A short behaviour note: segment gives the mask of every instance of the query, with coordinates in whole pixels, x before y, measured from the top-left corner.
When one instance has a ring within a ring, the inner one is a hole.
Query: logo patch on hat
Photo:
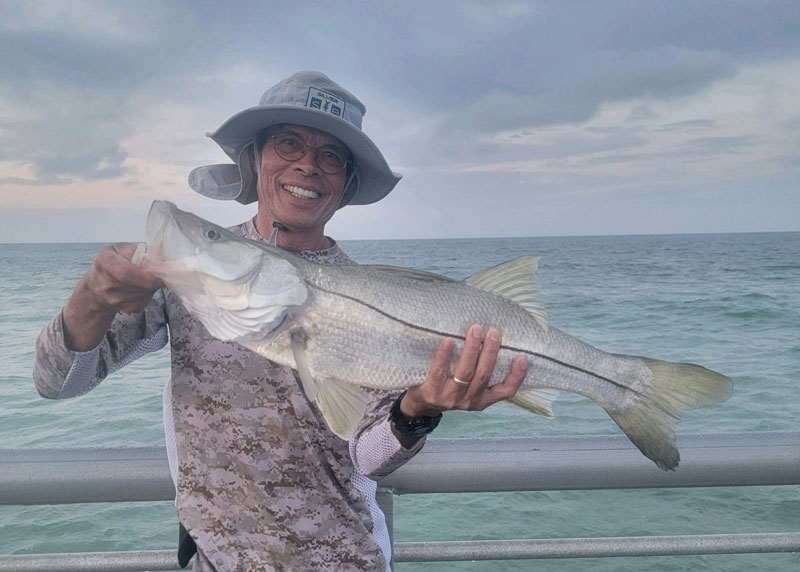
[[[310,87],[306,103],[306,107],[319,110],[341,118],[343,117],[346,104],[345,100],[333,94],[317,88]]]

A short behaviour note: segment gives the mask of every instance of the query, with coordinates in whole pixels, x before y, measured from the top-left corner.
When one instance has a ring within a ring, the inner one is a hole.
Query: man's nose
[[[316,151],[311,148],[307,148],[305,154],[295,162],[295,168],[302,171],[304,174],[309,175],[318,172],[319,170],[316,159]]]

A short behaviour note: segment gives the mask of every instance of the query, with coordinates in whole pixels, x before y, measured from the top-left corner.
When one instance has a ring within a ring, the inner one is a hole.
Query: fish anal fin
[[[531,314],[540,325],[547,326],[548,320],[536,274],[538,266],[539,257],[528,255],[480,271],[465,279],[464,282],[472,286],[508,299],[518,304]]]
[[[514,396],[507,401],[531,412],[551,419],[555,416],[551,408],[552,401],[557,397],[559,391],[551,389],[520,389]]]

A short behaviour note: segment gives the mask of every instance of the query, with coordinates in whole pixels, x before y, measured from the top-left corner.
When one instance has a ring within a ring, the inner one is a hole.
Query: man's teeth
[[[302,198],[306,198],[315,199],[320,197],[319,193],[296,186],[284,185],[284,189],[293,195]]]

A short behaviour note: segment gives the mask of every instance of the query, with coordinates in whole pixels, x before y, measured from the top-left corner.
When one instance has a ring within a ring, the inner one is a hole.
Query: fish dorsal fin
[[[292,331],[291,344],[296,366],[306,397],[315,403],[332,432],[344,440],[348,440],[359,421],[364,417],[369,401],[369,396],[359,387],[350,383],[327,379],[316,379],[312,374],[307,355],[305,337],[302,331]]]
[[[387,265],[363,265],[360,267],[377,270],[382,272],[391,273],[409,278],[431,282],[440,281],[450,282],[454,281],[450,278],[433,273],[414,269],[398,267]]]
[[[480,289],[506,298],[520,305],[526,310],[542,325],[546,326],[548,322],[546,311],[542,300],[539,286],[536,276],[539,257],[528,255],[480,271],[465,279],[465,283]]]

